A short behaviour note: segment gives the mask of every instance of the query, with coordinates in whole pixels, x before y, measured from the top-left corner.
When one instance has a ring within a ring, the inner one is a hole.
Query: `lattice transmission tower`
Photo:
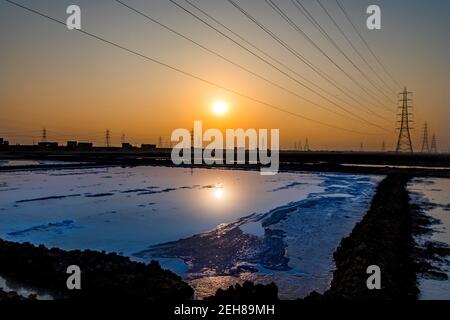
[[[43,142],[47,142],[47,129],[45,128],[43,128],[42,133],[41,141]]]
[[[413,153],[413,149],[412,145],[411,134],[412,127],[410,125],[412,122],[411,118],[412,114],[409,109],[412,109],[412,98],[409,98],[412,96],[412,92],[408,92],[405,86],[404,92],[398,94],[401,98],[399,100],[400,104],[399,108],[402,112],[397,115],[401,117],[398,122],[400,125],[400,127],[396,129],[399,130],[398,142],[397,143],[396,152],[408,152]]]
[[[105,135],[105,143],[107,148],[111,147],[110,146],[110,142],[111,136],[110,131],[111,130],[107,129]]]
[[[304,147],[304,151],[310,151],[309,142],[308,138],[306,138]]]
[[[434,133],[432,137],[431,148],[431,153],[436,153],[438,152],[437,147],[437,141],[436,136]]]
[[[421,152],[424,153],[429,153],[430,151],[429,143],[428,128],[428,124],[429,123],[425,122],[423,132],[422,145]]]

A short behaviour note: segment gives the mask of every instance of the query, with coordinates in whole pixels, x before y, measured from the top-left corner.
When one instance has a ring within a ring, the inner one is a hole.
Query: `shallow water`
[[[424,166],[396,165],[392,165],[388,164],[388,165],[367,164],[366,164],[341,164],[342,166],[351,167],[375,168],[387,168],[408,169],[417,169],[438,170],[447,170],[450,168],[448,167],[444,167],[428,166]]]
[[[35,296],[37,300],[53,300],[53,296],[47,291],[29,287],[28,286],[24,286],[13,281],[0,276],[0,289],[1,289],[6,292],[10,292],[12,291],[24,297],[30,297],[28,296],[33,295]]]
[[[322,189],[319,185],[322,180],[319,176],[312,174],[301,175],[302,184],[276,191],[274,189],[285,186],[298,176],[294,174],[281,174],[274,178],[261,177],[258,172],[222,170],[192,170],[180,168],[154,167],[144,167],[122,168],[113,168],[43,171],[4,173],[0,174],[0,235],[7,240],[26,241],[60,247],[65,249],[88,248],[109,251],[118,251],[128,256],[150,245],[175,240],[195,233],[207,231],[223,223],[232,222],[239,218],[255,212],[261,212],[305,197],[311,192],[316,192]]]
[[[46,165],[50,165],[71,164],[82,164],[82,162],[57,161],[49,160],[25,160],[20,159],[16,160],[0,160],[0,167],[5,166],[9,166],[13,167],[20,166],[31,166]]]
[[[428,241],[443,243],[450,246],[450,179],[430,178],[415,178],[409,185],[412,201],[421,207],[425,209],[425,213],[433,218],[438,220],[438,223],[432,226],[433,233],[421,236],[417,236],[415,239],[419,247]],[[450,261],[448,256],[446,260],[440,263],[432,262],[432,265],[438,268],[442,272],[446,274],[448,278],[447,280],[439,280],[419,275],[418,279],[420,294],[420,299],[427,300],[450,300]]]
[[[90,249],[114,251],[138,260],[158,259],[163,267],[171,269],[192,283],[201,297],[203,292],[212,293],[218,288],[247,279],[260,282],[275,281],[280,287],[280,295],[285,298],[300,297],[312,289],[323,291],[328,287],[333,267],[332,254],[342,238],[350,233],[355,223],[360,220],[370,203],[375,187],[381,178],[343,174],[283,173],[270,177],[262,176],[256,171],[175,168],[142,166],[127,168],[77,169],[0,173],[0,238],[20,242],[28,241],[37,244],[66,249]],[[156,256],[136,255],[155,245],[213,231],[218,226],[228,230],[235,226],[256,242],[264,242],[265,248],[276,251],[283,247],[283,263],[275,267],[272,261],[245,258],[235,253],[237,261],[239,272],[230,273],[220,266],[205,266],[205,272],[192,272],[193,266],[187,258],[191,252],[185,252],[184,257],[165,255]]]

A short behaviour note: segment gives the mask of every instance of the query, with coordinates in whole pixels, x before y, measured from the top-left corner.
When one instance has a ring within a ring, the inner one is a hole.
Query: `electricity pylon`
[[[406,86],[403,92],[398,94],[401,96],[399,109],[401,109],[401,113],[397,115],[400,116],[400,121],[399,119],[400,127],[396,129],[399,130],[399,135],[396,150],[396,152],[408,152],[413,153],[413,149],[412,144],[410,130],[412,129],[410,125],[412,121],[410,118],[412,114],[410,110],[413,106],[409,103],[413,100],[409,98],[413,93],[407,91]]]
[[[429,123],[425,122],[423,132],[422,146],[421,151],[423,153],[429,153],[430,151],[429,143],[428,130],[428,124]]]
[[[437,153],[438,152],[437,149],[437,141],[435,133],[434,135],[433,133],[431,145],[431,150],[429,150],[433,153]]]
[[[304,147],[304,151],[310,151],[309,143],[308,138],[306,138]]]
[[[111,138],[110,134],[110,130],[108,129],[107,128],[105,135],[105,143],[107,148],[111,147],[110,146],[110,138]]]
[[[47,132],[46,128],[43,128],[42,133],[42,142],[47,142]]]

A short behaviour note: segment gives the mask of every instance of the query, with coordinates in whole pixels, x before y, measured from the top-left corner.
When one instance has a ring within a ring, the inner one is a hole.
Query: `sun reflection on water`
[[[220,200],[224,198],[225,194],[223,184],[219,183],[218,185],[217,183],[213,189],[213,194],[215,199]]]

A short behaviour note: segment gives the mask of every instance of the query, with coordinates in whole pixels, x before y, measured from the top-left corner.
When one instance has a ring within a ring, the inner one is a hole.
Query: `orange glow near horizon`
[[[191,129],[195,120],[203,121],[203,129],[280,129],[280,149],[304,146],[307,138],[311,150],[359,150],[362,142],[366,151],[379,151],[384,141],[387,150],[394,150],[397,138],[396,125],[396,92],[401,90],[388,78],[360,42],[356,44],[382,78],[375,77],[342,38],[335,40],[371,78],[375,85],[366,80],[311,24],[304,23],[305,32],[359,83],[352,81],[312,45],[304,39],[262,1],[248,1],[246,7],[285,42],[324,72],[325,78],[264,33],[233,7],[221,1],[204,1],[201,6],[259,48],[290,68],[283,73],[164,1],[142,1],[142,10],[167,24],[171,28],[230,60],[223,60],[163,28],[156,27],[114,3],[79,0],[85,14],[84,29],[165,64],[186,72],[184,74],[67,29],[35,15],[31,15],[0,1],[0,37],[3,49],[0,61],[0,136],[12,144],[31,144],[41,141],[43,128],[47,129],[47,140],[64,144],[70,140],[90,142],[100,146],[105,144],[105,131],[110,130],[111,145],[119,147],[123,133],[129,143],[136,145],[162,142],[163,146],[170,146],[171,131],[180,128]],[[381,1],[384,11],[394,18],[379,31],[367,31],[364,24],[359,26],[374,50],[401,85],[414,92],[413,110],[416,127],[412,137],[415,150],[420,150],[423,122],[429,122],[430,135],[436,134],[439,151],[448,151],[450,147],[448,80],[450,67],[448,56],[449,3],[445,1],[417,2],[412,7],[408,0]],[[355,21],[364,21],[368,0],[347,3]],[[34,5],[36,9],[58,18],[63,12],[59,3],[42,2]],[[329,3],[329,8],[347,31],[352,31],[335,3]],[[433,11],[426,23],[417,23],[425,9]],[[295,9],[289,1],[279,1],[284,10]],[[319,10],[318,19],[325,22],[329,18]],[[367,87],[368,93],[362,90],[357,84]],[[411,7],[405,14],[404,6]],[[291,19],[300,19],[292,13]],[[239,69],[232,61],[244,67]]]

